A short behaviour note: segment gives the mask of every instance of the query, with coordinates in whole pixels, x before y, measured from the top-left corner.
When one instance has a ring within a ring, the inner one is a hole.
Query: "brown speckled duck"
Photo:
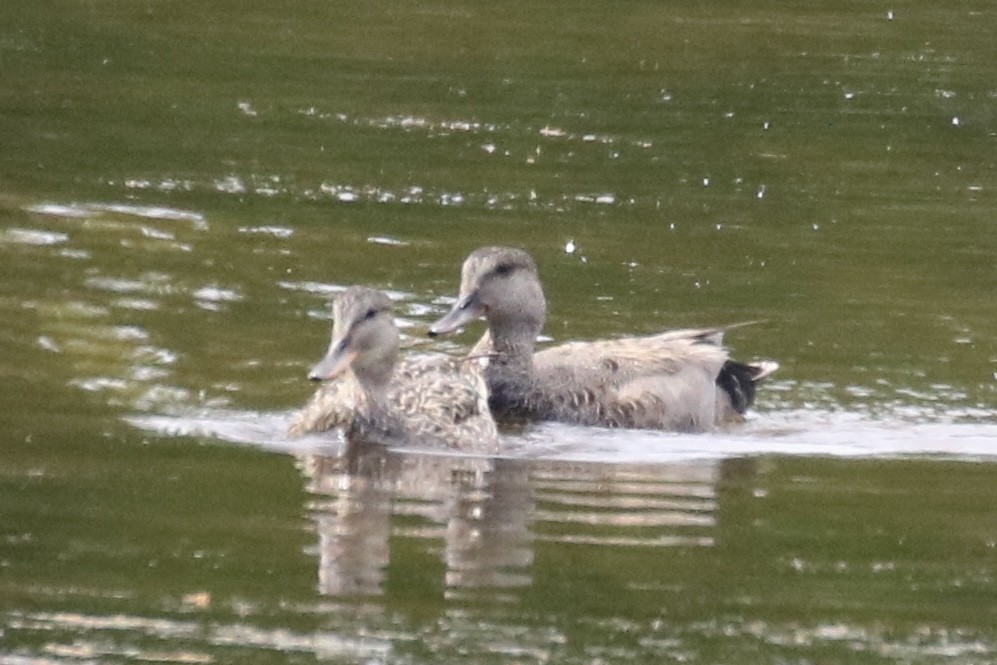
[[[485,247],[474,251],[463,263],[458,300],[449,313],[430,327],[430,336],[451,332],[480,317],[487,320],[492,349],[485,371],[492,412],[499,420],[549,420],[597,426],[661,429],[675,431],[702,431],[743,419],[742,415],[754,402],[756,383],[778,369],[777,363],[744,364],[731,360],[722,345],[723,328],[669,331],[649,336],[587,342],[573,342],[534,352],[535,341],[545,322],[546,302],[535,263],[527,252],[515,248]]]
[[[341,293],[334,302],[332,338],[327,354],[308,374],[312,380],[326,381],[298,414],[288,431],[292,437],[342,426],[349,440],[463,449],[483,452],[494,448],[497,440],[496,428],[488,407],[486,386],[481,374],[466,361],[439,355],[407,356],[398,364],[399,333],[393,319],[391,302],[385,294],[373,289],[354,286]]]

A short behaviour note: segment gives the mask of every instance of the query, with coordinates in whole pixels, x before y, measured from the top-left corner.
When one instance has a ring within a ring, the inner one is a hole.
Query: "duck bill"
[[[458,301],[446,315],[430,326],[429,331],[430,337],[450,333],[481,317],[485,314],[485,308],[479,301],[475,292]]]
[[[357,354],[349,348],[346,340],[333,339],[326,355],[315,365],[309,370],[308,378],[314,381],[320,381],[333,379],[346,371]]]

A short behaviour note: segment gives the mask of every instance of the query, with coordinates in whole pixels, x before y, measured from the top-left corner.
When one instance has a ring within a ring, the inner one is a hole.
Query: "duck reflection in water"
[[[428,598],[515,602],[533,581],[536,542],[571,547],[580,560],[609,548],[648,551],[711,547],[716,543],[721,503],[719,480],[725,472],[723,462],[707,461],[655,465],[460,456],[392,449],[371,444],[348,444],[342,455],[307,454],[298,459],[311,499],[309,509],[317,533],[320,592],[326,595],[400,596],[416,588],[423,603]]]
[[[533,509],[526,467],[507,460],[479,457],[461,457],[393,451],[382,445],[348,444],[344,455],[310,455],[300,458],[300,466],[307,479],[307,488],[315,497],[311,506],[319,541],[319,590],[328,595],[358,594],[379,595],[386,592],[390,544],[406,538],[442,543],[442,572],[447,597],[482,589],[502,590],[530,585],[533,554],[527,520]],[[412,575],[424,575],[428,569],[422,564]]]

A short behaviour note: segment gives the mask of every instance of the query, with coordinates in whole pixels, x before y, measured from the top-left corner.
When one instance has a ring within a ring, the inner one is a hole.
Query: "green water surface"
[[[0,661],[15,663],[660,663],[985,663],[997,660],[997,226],[997,6],[988,2],[556,2],[552,3],[113,0],[3,0],[0,20]],[[781,362],[744,429],[697,437],[540,426],[505,433],[499,459],[472,459],[389,451],[345,452],[337,439],[292,443],[282,435],[289,415],[313,390],[303,376],[328,341],[327,299],[339,287],[363,282],[391,292],[409,346],[459,353],[481,332],[429,343],[424,328],[450,306],[463,256],[485,243],[523,246],[537,258],[550,304],[546,335],[558,342],[759,319],[727,336],[736,357]]]

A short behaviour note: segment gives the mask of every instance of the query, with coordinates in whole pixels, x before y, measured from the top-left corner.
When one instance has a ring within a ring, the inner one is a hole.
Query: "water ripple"
[[[157,220],[190,222],[195,229],[204,230],[208,228],[207,222],[201,213],[162,206],[147,206],[115,202],[108,203],[65,204],[51,203],[43,203],[24,206],[24,211],[50,216],[69,218],[90,218],[97,217],[101,213],[111,213]]]
[[[33,229],[9,228],[0,233],[0,243],[7,242],[15,244],[34,245],[39,246],[60,244],[68,241],[69,235],[65,233],[48,231]]]
[[[350,636],[327,631],[318,631],[306,634],[289,630],[258,627],[245,622],[231,623],[212,622],[207,629],[203,621],[188,621],[121,614],[110,616],[64,612],[14,613],[9,615],[7,626],[13,630],[53,635],[67,632],[75,636],[71,645],[50,640],[43,651],[58,658],[82,659],[122,658],[146,661],[189,663],[209,663],[215,660],[214,650],[208,652],[209,647],[228,646],[243,649],[248,646],[270,650],[276,654],[288,652],[305,652],[319,658],[382,658],[391,651],[391,642],[381,639]],[[132,644],[135,634],[162,640],[182,640],[194,643],[185,649],[164,651],[153,647],[139,647]],[[124,644],[115,643],[118,638],[128,639]]]

